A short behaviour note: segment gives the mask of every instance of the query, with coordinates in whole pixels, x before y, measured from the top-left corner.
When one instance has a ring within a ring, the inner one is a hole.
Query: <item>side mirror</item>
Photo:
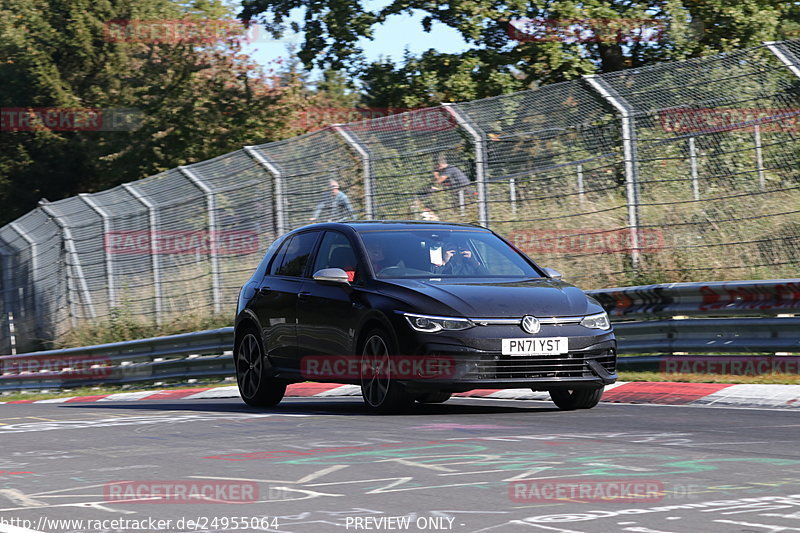
[[[339,268],[326,268],[318,271],[313,274],[313,279],[317,281],[330,282],[340,284],[350,285],[347,273],[343,270]]]
[[[548,277],[556,279],[560,279],[562,278],[562,274],[558,271],[552,268],[546,267],[543,270]]]

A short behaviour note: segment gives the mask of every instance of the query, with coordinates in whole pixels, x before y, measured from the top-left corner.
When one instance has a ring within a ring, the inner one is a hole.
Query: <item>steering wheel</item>
[[[386,276],[390,277],[393,275],[398,275],[403,273],[405,269],[399,266],[390,266],[385,268],[384,268],[377,273],[378,276]]]

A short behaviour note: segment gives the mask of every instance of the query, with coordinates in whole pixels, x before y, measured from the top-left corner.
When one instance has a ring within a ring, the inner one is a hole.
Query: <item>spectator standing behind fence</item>
[[[339,189],[339,183],[335,180],[329,180],[330,190],[317,205],[313,215],[309,221],[315,221],[322,215],[325,221],[338,221],[355,218],[355,213],[349,199],[345,193]]]
[[[472,193],[471,189],[469,188],[470,182],[464,172],[457,167],[449,165],[445,156],[442,153],[439,157],[433,173],[434,175],[435,183],[432,189],[433,191],[444,190],[450,191],[452,195],[452,201],[454,208],[461,207]],[[463,200],[459,197],[463,194]]]

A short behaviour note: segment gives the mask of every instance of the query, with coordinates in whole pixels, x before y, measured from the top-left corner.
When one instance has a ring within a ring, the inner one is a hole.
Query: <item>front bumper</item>
[[[426,356],[439,359],[450,371],[441,373],[435,378],[413,381],[413,387],[429,389],[443,389],[457,391],[478,388],[530,388],[534,390],[548,390],[554,388],[593,388],[613,383],[617,380],[615,342],[607,341],[588,350],[572,352],[555,356],[509,356],[496,353],[479,353],[462,349],[453,350],[452,346],[431,344],[426,346]]]
[[[539,337],[564,336],[569,337],[569,353],[559,355],[519,356],[503,355],[499,350],[502,338],[520,337],[520,329],[513,326],[501,326],[479,327],[449,335],[437,334],[418,334],[406,337],[410,342],[401,348],[402,352],[442,359],[445,370],[433,378],[408,381],[407,386],[414,389],[436,389],[457,392],[480,388],[529,388],[535,390],[548,390],[556,388],[596,388],[613,383],[617,380],[616,365],[616,340],[612,331],[594,331],[576,325],[543,327]]]

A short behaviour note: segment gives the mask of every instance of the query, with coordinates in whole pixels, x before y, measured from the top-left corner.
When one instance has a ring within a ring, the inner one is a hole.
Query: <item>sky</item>
[[[359,42],[368,61],[374,61],[388,56],[396,63],[401,62],[405,49],[416,55],[431,48],[443,53],[457,53],[466,50],[468,46],[457,31],[443,24],[434,22],[431,33],[426,33],[422,28],[421,21],[424,15],[418,11],[412,14],[400,14],[389,17],[385,23],[375,27],[373,40],[362,38]],[[267,66],[276,59],[288,57],[287,46],[293,44],[299,49],[303,41],[303,34],[287,32],[281,40],[275,40],[261,27],[254,35],[254,42],[246,45],[243,51],[249,54],[259,64]],[[377,10],[390,3],[382,0],[366,3],[369,9]],[[302,10],[295,10],[290,20],[302,23]]]

